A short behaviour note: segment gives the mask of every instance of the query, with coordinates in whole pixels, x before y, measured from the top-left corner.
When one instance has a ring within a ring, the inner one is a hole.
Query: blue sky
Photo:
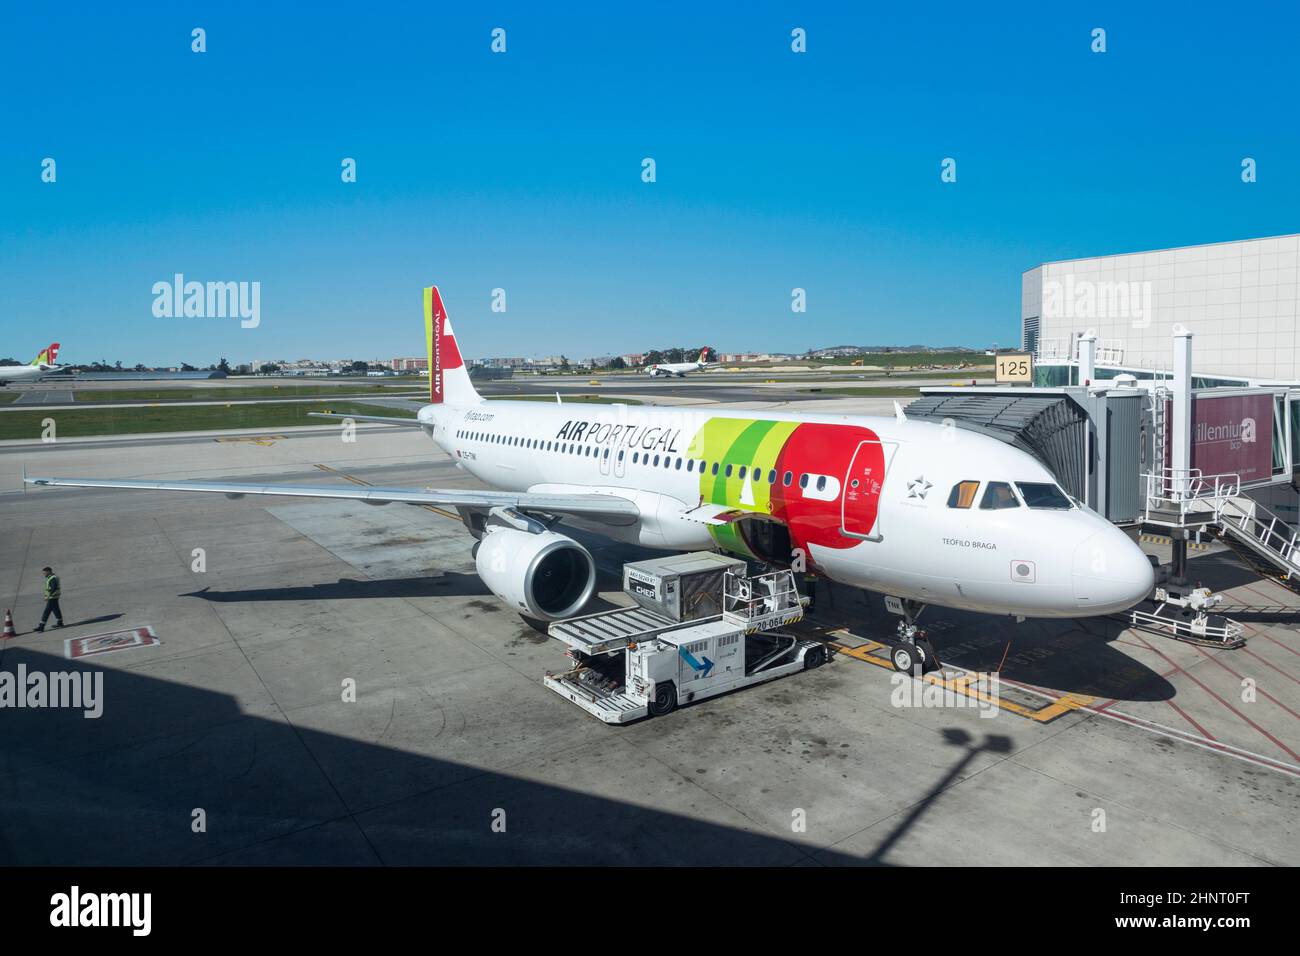
[[[63,361],[168,362],[421,354],[420,287],[438,282],[467,355],[590,355],[704,341],[723,350],[794,350],[841,343],[1017,344],[1021,272],[1043,261],[1300,231],[1300,159],[1293,51],[1300,19],[1293,5],[1101,4],[746,4],[743,13],[691,4],[597,6],[386,4],[138,4],[77,8],[10,4],[0,36],[0,328],[0,353],[28,359],[52,337],[64,342]],[[220,318],[155,318],[151,286],[181,271],[188,279],[261,282],[261,326]],[[790,52],[791,28],[807,29],[808,53]],[[1260,181],[1242,184],[1240,161],[1256,158]],[[790,312],[791,288],[807,289],[808,312]],[[357,159],[357,183],[340,182],[341,158]],[[208,52],[191,53],[190,30],[206,28]],[[1090,52],[1092,28],[1107,30],[1107,53]],[[57,160],[57,183],[40,182],[42,158]],[[657,160],[657,183],[640,182],[642,158]],[[944,157],[957,159],[957,183],[939,181]],[[506,29],[506,54],[490,53],[492,28]],[[506,289],[507,313],[489,310],[495,287]]]

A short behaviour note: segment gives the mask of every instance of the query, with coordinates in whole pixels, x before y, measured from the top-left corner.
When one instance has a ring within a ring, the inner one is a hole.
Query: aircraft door
[[[624,477],[626,464],[626,450],[620,449],[614,453],[614,459],[613,466],[615,477]]]
[[[611,465],[610,462],[611,450],[608,446],[602,449],[598,449],[599,461],[599,471],[602,476],[609,476]]]
[[[878,542],[882,537],[879,514],[880,497],[890,464],[897,449],[897,443],[874,440],[859,443],[845,476],[842,501],[841,530],[845,535]]]

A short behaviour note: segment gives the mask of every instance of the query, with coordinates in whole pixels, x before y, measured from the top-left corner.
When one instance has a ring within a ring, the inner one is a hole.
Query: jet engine
[[[494,526],[490,523],[475,549],[475,561],[478,575],[491,591],[514,610],[527,618],[547,621],[569,617],[579,614],[594,594],[597,574],[593,558],[584,547],[572,539],[531,522],[543,530],[520,530],[516,527]]]

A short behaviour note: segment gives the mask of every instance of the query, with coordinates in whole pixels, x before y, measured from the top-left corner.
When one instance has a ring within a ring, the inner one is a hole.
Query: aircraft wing
[[[362,422],[374,422],[409,427],[422,428],[423,424],[416,418],[408,418],[325,412],[307,412],[308,417],[316,417],[327,418],[341,421],[345,419]]]
[[[476,508],[508,507],[559,515],[580,515],[614,525],[630,525],[637,521],[641,512],[633,501],[616,495],[591,493],[555,494],[457,489],[424,489],[363,486],[263,484],[181,480],[169,481],[157,480],[24,477],[26,484],[50,487],[71,487],[220,493],[232,498],[254,495],[358,500],[377,505],[395,502],[423,505]]]

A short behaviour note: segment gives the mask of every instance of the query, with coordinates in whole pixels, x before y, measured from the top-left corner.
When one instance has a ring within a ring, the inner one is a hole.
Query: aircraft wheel
[[[677,695],[675,685],[670,681],[657,683],[653,699],[649,702],[648,709],[650,716],[656,716],[665,715],[673,711],[677,705]]]
[[[895,670],[902,673],[913,674],[917,665],[921,665],[923,670],[923,656],[919,648],[911,644],[898,644],[891,650],[891,661]]]

